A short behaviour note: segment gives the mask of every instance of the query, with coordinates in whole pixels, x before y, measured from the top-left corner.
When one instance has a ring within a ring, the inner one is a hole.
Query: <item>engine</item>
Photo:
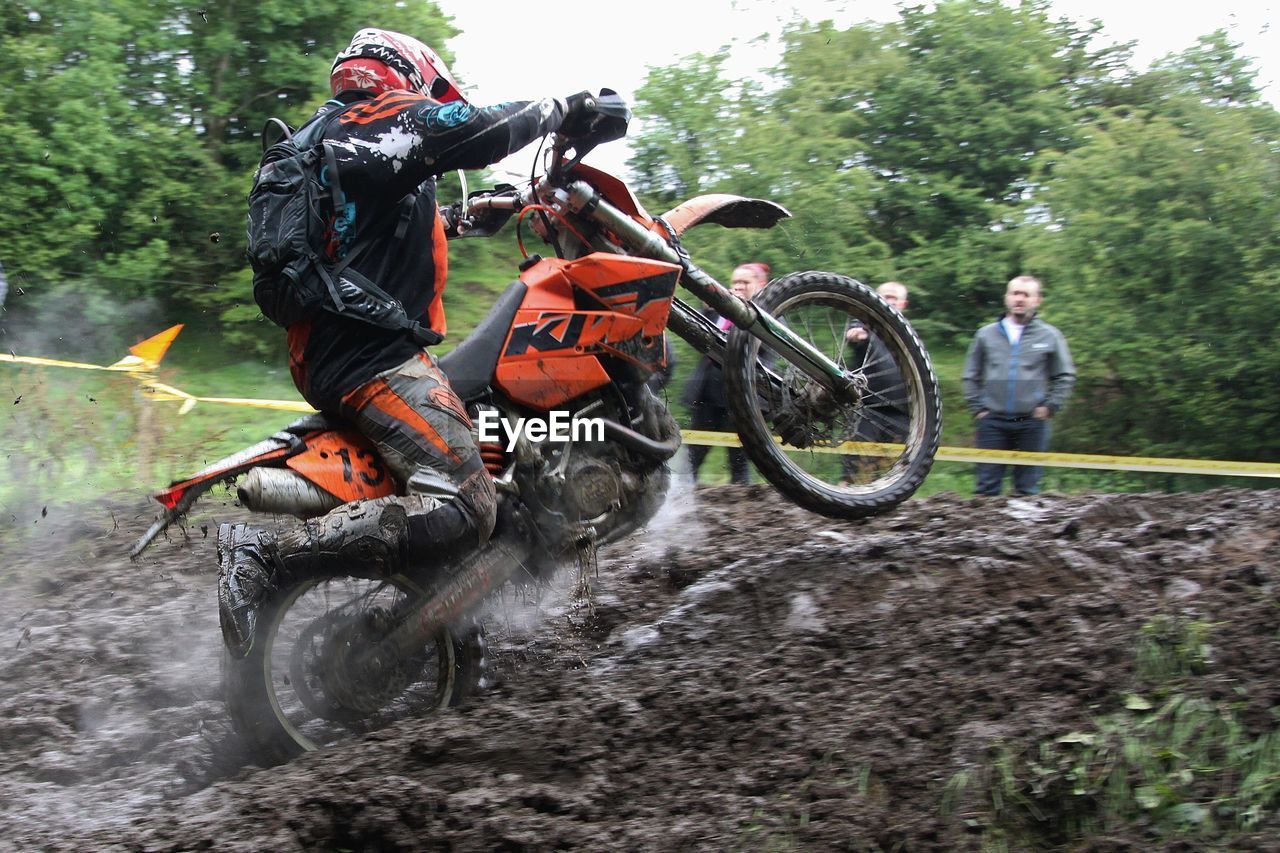
[[[678,446],[678,429],[663,404],[645,388],[634,406],[625,406],[622,401],[597,400],[580,408],[574,416],[585,420],[595,415],[604,423],[607,434],[567,441],[533,440],[519,434],[512,443],[509,430],[502,438],[513,449],[499,458],[494,442],[481,442],[481,449],[500,490],[514,491],[535,514],[546,545],[556,554],[587,541],[602,544],[621,538],[647,522],[662,504],[669,480],[665,462]],[[516,424],[516,418],[505,414],[505,423]]]

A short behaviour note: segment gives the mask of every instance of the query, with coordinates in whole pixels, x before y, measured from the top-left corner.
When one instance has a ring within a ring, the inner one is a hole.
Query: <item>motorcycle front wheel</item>
[[[419,594],[407,580],[337,577],[306,580],[278,588],[260,609],[254,643],[243,659],[224,654],[224,689],[228,713],[256,763],[269,766],[286,762],[300,754],[350,740],[403,719],[421,716],[459,703],[477,688],[483,676],[485,649],[483,631],[475,624],[444,630],[410,655],[392,653],[386,637]]]
[[[925,348],[911,326],[872,289],[849,277],[824,272],[799,272],[774,280],[753,301],[846,370],[848,390],[833,394],[745,330],[733,329],[729,335],[724,368],[727,402],[745,451],[765,478],[798,505],[833,518],[857,519],[887,512],[911,496],[929,473],[940,440],[941,406],[937,380]]]

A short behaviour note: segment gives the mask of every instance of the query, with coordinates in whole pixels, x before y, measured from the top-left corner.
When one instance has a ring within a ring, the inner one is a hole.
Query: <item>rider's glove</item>
[[[583,91],[566,97],[567,109],[559,127],[558,132],[569,137],[573,137],[586,135],[590,131],[597,116],[595,109],[596,105],[596,97],[588,91]]]
[[[458,201],[446,206],[439,208],[439,215],[442,222],[444,231],[446,235],[446,239],[452,239],[458,235],[457,226],[462,217],[462,202]]]

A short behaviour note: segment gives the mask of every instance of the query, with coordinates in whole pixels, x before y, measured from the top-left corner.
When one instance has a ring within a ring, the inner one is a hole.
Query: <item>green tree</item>
[[[686,57],[677,65],[653,70],[636,95],[635,111],[638,128],[633,134],[633,154],[629,162],[640,191],[657,203],[674,204],[715,184],[729,159],[728,150],[737,125],[732,94],[720,71],[726,55],[723,51],[714,55],[696,54]]]
[[[1274,191],[1280,176],[1280,137],[1272,107],[1201,99],[1204,91],[1185,93],[1170,115],[1131,111],[1092,126],[1087,143],[1063,159],[1042,196],[1053,221],[1036,239],[1033,249],[1039,269],[1051,270],[1051,315],[1069,337],[1083,377],[1076,395],[1089,402],[1073,409],[1069,440],[1079,446],[1156,454],[1275,459],[1274,435],[1280,427],[1280,396],[1274,381],[1280,355],[1268,342],[1280,320],[1280,200]]]
[[[869,271],[887,268],[888,249],[867,232],[867,212],[871,206],[869,177],[851,164],[829,172],[811,167],[824,148],[821,138],[782,116],[759,84],[748,81],[727,82],[722,76],[723,52],[714,56],[694,55],[667,69],[655,69],[637,95],[636,113],[640,117],[630,164],[636,174],[636,184],[647,204],[658,213],[696,194],[718,192],[765,198],[785,205],[794,215],[772,230],[700,228],[685,238],[701,265],[724,279],[737,263],[764,260],[780,272],[801,268]]]
[[[786,84],[776,98],[780,108],[814,140],[806,154],[813,169],[842,170],[854,165],[874,176],[870,231],[890,250],[899,274],[912,283],[914,315],[930,317],[941,328],[964,334],[997,307],[1002,283],[1021,269],[1021,253],[1016,231],[1024,223],[1022,210],[1057,154],[1076,146],[1081,113],[1105,100],[1111,74],[1125,54],[1115,51],[1093,52],[1086,46],[1095,29],[1051,18],[1046,3],[1025,3],[1012,8],[995,0],[951,0],[934,6],[905,8],[899,21],[887,25],[867,24],[839,32],[827,25],[790,32],[782,69]]]
[[[1188,97],[1200,103],[1219,106],[1257,104],[1261,98],[1256,83],[1257,73],[1249,59],[1240,54],[1240,44],[1232,43],[1224,30],[1218,30],[1199,38],[1192,48],[1165,57],[1154,64],[1151,71],[1135,80],[1131,89],[1146,98],[1135,98],[1133,102],[1154,107],[1180,97]]]
[[[194,4],[165,0],[144,4],[115,0],[91,4],[58,0],[20,0],[0,10],[0,47],[11,60],[0,67],[0,145],[6,153],[0,172],[11,202],[0,208],[6,267],[18,277],[51,280],[78,277],[100,282],[124,297],[151,295],[232,321],[255,318],[243,256],[244,198],[261,150],[256,135],[269,115],[300,122],[325,97],[329,62],[356,29],[372,24],[410,33],[439,46],[456,32],[433,4],[375,4],[366,0],[320,0],[302,5],[275,0],[251,3],[224,0]]]

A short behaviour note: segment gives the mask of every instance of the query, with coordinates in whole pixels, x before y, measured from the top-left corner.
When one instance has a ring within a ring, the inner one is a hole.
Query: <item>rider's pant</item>
[[[413,555],[451,545],[483,545],[495,526],[496,494],[492,479],[484,467],[465,407],[430,354],[424,350],[395,368],[381,374],[343,398],[341,413],[377,446],[385,462],[408,487],[411,499],[404,501],[408,515],[408,553]]]
[[[496,522],[496,491],[470,432],[471,424],[464,407],[428,353],[422,352],[398,367],[381,374],[344,398],[342,414],[376,444],[389,467],[406,483],[409,494],[350,503],[276,534],[226,523],[219,530],[220,583],[219,588],[220,617],[227,649],[242,657],[252,645],[259,606],[272,585],[287,579],[341,571],[348,574],[382,576],[447,557],[454,551],[486,543]]]

